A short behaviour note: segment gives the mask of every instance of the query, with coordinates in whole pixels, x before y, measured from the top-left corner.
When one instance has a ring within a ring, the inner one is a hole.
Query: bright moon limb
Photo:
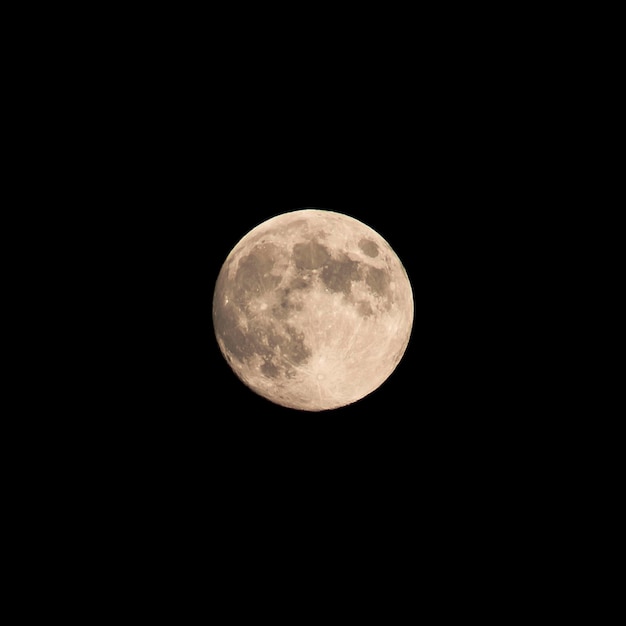
[[[394,371],[407,348],[413,323],[414,309],[412,289],[403,265],[388,243],[371,228],[352,217],[333,211],[306,209],[280,214],[255,227],[238,242],[224,262],[216,283],[213,301],[213,323],[220,350],[234,372],[249,388],[272,402],[291,408],[310,411],[328,410],[354,403],[378,388]]]

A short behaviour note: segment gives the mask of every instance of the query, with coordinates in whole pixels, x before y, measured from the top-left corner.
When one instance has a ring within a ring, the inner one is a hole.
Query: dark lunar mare
[[[378,247],[376,243],[368,239],[363,238],[359,242],[359,246],[362,251],[368,256],[372,258],[378,256]]]
[[[281,277],[270,273],[275,263],[278,250],[274,244],[261,244],[253,249],[251,253],[241,259],[237,271],[235,281],[235,296],[237,300],[245,302],[252,295],[260,295],[273,289],[280,283]]]
[[[373,310],[369,302],[365,301],[358,301],[356,304],[357,310],[362,317],[368,317],[373,314]]]
[[[350,259],[346,255],[341,259],[331,259],[324,267],[321,274],[322,280],[329,290],[336,292],[341,292],[348,296],[350,295],[352,281],[359,280],[359,263]]]
[[[308,270],[322,267],[326,263],[330,260],[330,255],[325,247],[313,240],[306,243],[299,243],[294,245],[292,251],[292,255],[296,268]]]
[[[371,266],[367,268],[366,278],[366,282],[372,291],[379,296],[386,296],[389,290],[389,275],[385,270]]]
[[[222,269],[216,285],[213,304],[213,317],[216,334],[220,337],[229,353],[240,362],[247,362],[256,355],[262,357],[261,371],[265,376],[275,378],[284,373],[289,376],[293,365],[300,366],[311,357],[311,351],[305,343],[304,335],[290,325],[276,326],[275,319],[287,319],[289,310],[295,306],[289,299],[289,289],[278,290],[282,296],[277,306],[272,309],[271,315],[251,315],[249,308],[251,300],[266,293],[275,292],[282,278],[272,273],[279,249],[272,244],[260,244],[239,261],[233,284],[229,285],[227,279],[228,272],[226,266]],[[306,258],[317,258],[318,250],[304,252]]]

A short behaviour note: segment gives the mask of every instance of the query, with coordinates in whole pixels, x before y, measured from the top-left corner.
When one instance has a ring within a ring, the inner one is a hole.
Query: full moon
[[[392,374],[407,349],[413,322],[414,306],[411,285],[402,263],[385,239],[370,227],[347,215],[327,210],[305,209],[281,214],[256,226],[241,239],[226,258],[216,282],[213,299],[213,323],[218,344],[225,359],[242,382],[259,395],[277,404],[298,410],[319,411],[333,409],[354,403],[374,391]]]

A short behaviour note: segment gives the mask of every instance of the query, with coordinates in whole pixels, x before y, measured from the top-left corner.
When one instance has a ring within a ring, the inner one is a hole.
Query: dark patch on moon
[[[273,349],[280,349],[280,353],[291,363],[295,365],[300,365],[307,361],[311,355],[311,351],[305,343],[303,333],[299,332],[293,327],[288,325],[285,329],[286,333],[277,332],[272,327],[272,331],[268,336],[268,340],[269,346]]]
[[[293,257],[295,264],[298,269],[316,269],[321,267],[330,259],[330,255],[325,247],[321,245],[314,240],[312,240],[307,243],[298,243],[293,246]]]
[[[383,296],[387,294],[389,287],[389,275],[385,270],[373,267],[369,267],[366,276],[366,282],[372,291],[379,296]]]
[[[293,365],[301,365],[309,359],[312,353],[306,344],[304,335],[291,326],[284,324],[291,311],[302,306],[291,297],[292,292],[289,288],[276,291],[282,277],[274,275],[269,271],[274,267],[277,247],[272,244],[263,244],[256,247],[240,261],[233,284],[228,284],[228,265],[223,266],[216,284],[213,302],[213,319],[215,331],[230,356],[242,363],[248,361],[258,354],[263,360],[261,371],[266,377],[275,377],[292,369]],[[262,292],[274,292],[278,297],[274,306],[267,314],[247,315],[250,304]],[[284,355],[291,364],[281,363],[280,354]],[[276,315],[276,311],[282,311],[282,315]]]
[[[275,365],[271,360],[265,360],[263,364],[261,365],[260,369],[262,374],[267,377],[271,378],[275,378],[279,376],[280,372],[280,368]]]
[[[376,243],[371,240],[363,238],[358,243],[360,249],[368,256],[372,258],[378,256],[378,247]]]
[[[301,275],[298,275],[291,281],[290,286],[293,289],[298,289],[300,290],[309,288],[312,284],[310,280]]]
[[[257,295],[272,290],[280,283],[281,277],[270,273],[274,266],[278,251],[277,247],[272,244],[266,243],[257,246],[246,256],[240,260],[235,279],[235,296],[238,301],[246,300],[250,294]]]
[[[244,333],[238,322],[238,317],[233,306],[217,304],[214,308],[214,324],[216,332],[221,338],[229,352],[238,360],[241,362],[246,358],[251,357],[256,351],[256,342],[251,335]]]
[[[293,298],[293,292],[292,288],[288,287],[278,291],[276,302],[272,308],[272,314],[275,318],[283,320],[289,317],[292,312],[302,310],[304,304]]]
[[[369,302],[365,301],[358,301],[356,304],[357,312],[363,317],[367,317],[373,314],[373,310]]]
[[[358,279],[359,275],[358,268],[358,262],[350,260],[347,256],[340,260],[331,259],[324,267],[321,274],[322,281],[332,292],[342,292],[348,296],[351,291],[351,282]]]
[[[279,306],[281,310],[288,312],[295,309],[294,304],[289,297],[290,291],[291,290],[287,289],[282,293],[282,297],[280,298],[280,302]]]
[[[306,344],[304,333],[298,331],[293,327],[289,325],[282,328],[273,323],[274,318],[266,319],[248,319],[248,328],[244,331],[238,323],[238,316],[232,305],[226,305],[222,306],[218,304],[214,309],[214,322],[216,333],[222,340],[227,351],[239,362],[243,362],[257,355],[263,358],[264,362],[260,370],[267,376],[275,377],[279,373],[272,357],[283,356],[293,365],[301,365],[309,359],[312,353],[310,349]]]
[[[297,228],[301,229],[308,228],[308,222],[304,219],[294,219],[287,223],[284,228],[285,230],[290,231]]]

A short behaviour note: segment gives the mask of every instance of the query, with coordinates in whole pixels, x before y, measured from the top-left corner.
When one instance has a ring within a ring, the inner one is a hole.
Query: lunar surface
[[[224,262],[216,283],[213,301],[213,320],[216,337],[223,356],[237,376],[253,391],[273,402],[291,408],[310,411],[328,410],[351,404],[376,390],[394,371],[407,347],[413,322],[414,306],[411,286],[403,265],[388,243],[370,227],[347,215],[326,210],[306,209],[282,214],[263,222],[242,238]]]

